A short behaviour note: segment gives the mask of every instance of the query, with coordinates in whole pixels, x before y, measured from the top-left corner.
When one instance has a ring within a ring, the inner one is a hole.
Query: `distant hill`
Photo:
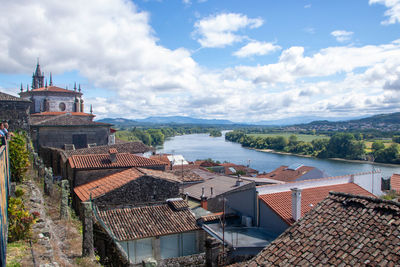
[[[147,124],[186,124],[209,125],[229,125],[234,124],[233,122],[228,120],[208,119],[201,119],[182,116],[169,116],[167,117],[149,117],[145,119],[139,119],[133,120],[121,118],[107,118],[99,120],[99,122],[112,123],[110,124],[125,126],[129,126]]]
[[[336,121],[336,122],[324,120],[322,121],[314,121],[310,123],[306,124],[299,124],[286,127],[308,130],[330,131],[347,130],[363,130],[372,129],[382,131],[400,131],[400,112],[396,112],[398,113],[381,114],[359,119],[354,120],[342,121]]]
[[[328,117],[308,116],[295,116],[297,117],[293,117],[282,119],[263,121],[256,122],[250,124],[259,125],[281,126],[286,126],[293,125],[310,123],[316,121],[333,121],[331,122],[340,121],[344,121],[358,119],[363,118],[366,116],[358,117]]]

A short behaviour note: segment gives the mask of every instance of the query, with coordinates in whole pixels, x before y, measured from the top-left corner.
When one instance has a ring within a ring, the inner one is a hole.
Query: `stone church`
[[[21,84],[20,98],[31,102],[30,111],[30,133],[35,146],[38,150],[42,147],[50,147],[66,149],[73,149],[82,148],[90,146],[113,144],[115,139],[114,135],[115,130],[111,129],[111,124],[97,122],[93,121],[94,116],[91,107],[89,113],[84,113],[84,102],[80,84],[77,89],[76,82],[73,90],[59,87],[53,85],[52,75],[50,74],[49,85],[45,79],[45,75],[41,70],[39,62],[38,63],[32,77],[32,84],[30,89],[28,85],[25,91]]]

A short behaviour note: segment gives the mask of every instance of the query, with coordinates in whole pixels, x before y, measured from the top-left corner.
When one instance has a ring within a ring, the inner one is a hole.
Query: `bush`
[[[18,187],[15,191],[15,195],[17,198],[21,198],[24,194],[24,193],[23,189],[19,188]]]
[[[29,154],[26,148],[26,140],[23,134],[14,133],[14,135],[9,143],[9,154],[10,162],[11,176],[11,180],[15,182],[21,182],[23,179],[29,165]]]
[[[30,237],[31,232],[31,228],[39,214],[30,214],[29,211],[25,210],[24,204],[21,198],[16,198],[10,197],[9,202],[8,211],[9,227],[8,232],[8,236],[9,242],[12,242]]]

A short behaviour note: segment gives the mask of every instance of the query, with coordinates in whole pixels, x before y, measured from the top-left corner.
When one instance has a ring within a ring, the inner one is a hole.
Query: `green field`
[[[288,139],[291,135],[293,135],[297,136],[297,140],[299,141],[310,142],[315,139],[329,139],[329,137],[324,135],[312,135],[300,134],[296,134],[284,132],[280,133],[262,134],[248,134],[249,136],[260,137],[269,137],[282,136]]]

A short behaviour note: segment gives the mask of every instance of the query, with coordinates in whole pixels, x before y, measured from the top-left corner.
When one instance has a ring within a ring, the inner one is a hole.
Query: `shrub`
[[[23,179],[29,165],[29,154],[26,148],[26,141],[25,136],[21,134],[15,133],[13,137],[9,143],[9,154],[10,162],[11,176],[11,180],[17,182],[21,182]]]
[[[23,189],[19,188],[18,187],[15,191],[15,195],[17,198],[21,198],[24,194],[24,193]]]
[[[30,237],[32,225],[35,223],[35,219],[37,216],[37,214],[33,215],[28,212],[30,211],[25,210],[24,204],[21,198],[16,198],[10,197],[9,201],[8,212],[9,225],[8,234],[8,238],[10,242],[12,242]]]

